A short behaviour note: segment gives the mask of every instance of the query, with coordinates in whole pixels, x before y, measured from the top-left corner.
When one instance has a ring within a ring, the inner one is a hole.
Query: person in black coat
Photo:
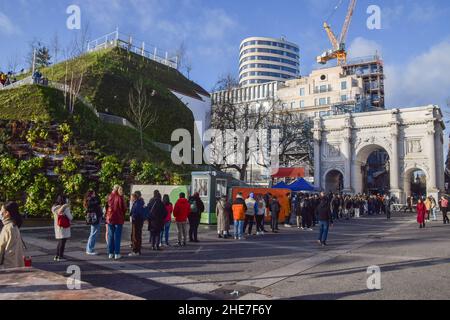
[[[328,244],[326,242],[328,237],[329,227],[333,225],[333,220],[330,208],[330,204],[328,200],[325,196],[326,195],[322,194],[320,202],[316,209],[316,215],[317,215],[320,227],[318,243],[323,246],[325,246]]]
[[[200,224],[202,214],[205,210],[204,204],[200,198],[199,193],[195,193],[192,197],[189,198],[189,202],[191,206],[191,211],[188,217],[189,223],[189,234],[190,242],[199,242],[198,237],[198,228]]]
[[[302,216],[302,230],[308,229],[309,230],[313,230],[311,229],[312,223],[312,200],[310,196],[305,196],[305,198],[302,204],[301,214]]]
[[[160,235],[165,223],[164,222],[167,215],[167,212],[163,203],[161,194],[158,191],[149,203],[148,207],[149,213],[149,221],[150,241],[152,245],[152,250],[161,250],[160,245]]]
[[[100,199],[97,195],[94,190],[91,190],[86,194],[83,205],[86,211],[86,215],[91,215],[95,214],[95,221],[92,220],[93,216],[89,222],[91,227],[90,234],[86,248],[86,254],[91,255],[96,255],[95,248],[97,237],[100,232],[100,224],[102,219],[103,213]]]
[[[272,201],[270,205],[270,210],[272,215],[271,224],[271,228],[273,233],[277,233],[279,231],[278,227],[279,219],[279,215],[281,211],[281,206],[277,198],[278,197],[273,197]]]

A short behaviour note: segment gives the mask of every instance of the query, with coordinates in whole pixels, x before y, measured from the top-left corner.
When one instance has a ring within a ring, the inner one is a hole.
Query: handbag
[[[60,227],[65,229],[70,227],[70,221],[64,213],[63,215],[62,209],[64,209],[64,207],[58,211],[57,221],[57,225]]]

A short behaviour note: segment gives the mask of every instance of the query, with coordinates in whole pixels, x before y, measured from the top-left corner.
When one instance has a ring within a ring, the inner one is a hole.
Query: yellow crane
[[[323,25],[328,36],[332,44],[332,49],[326,51],[321,55],[317,57],[317,62],[320,64],[325,64],[331,60],[337,59],[338,65],[342,65],[346,64],[347,60],[347,53],[345,44],[348,32],[349,27],[353,16],[354,10],[356,6],[357,0],[350,0],[346,18],[339,39],[337,39],[335,35],[327,21]],[[342,3],[342,1],[335,8],[335,12]]]

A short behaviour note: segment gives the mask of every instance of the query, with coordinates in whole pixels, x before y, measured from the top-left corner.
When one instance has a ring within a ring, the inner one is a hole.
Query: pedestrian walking
[[[302,227],[302,209],[304,201],[304,197],[300,197],[302,198],[299,198],[296,204],[295,210],[297,227],[299,229],[303,228]]]
[[[392,219],[391,218],[391,214],[392,212],[391,207],[393,203],[393,199],[391,197],[387,196],[384,199],[384,203],[386,215],[388,220]]]
[[[227,208],[227,198],[225,195],[221,197],[217,203],[216,208],[217,226],[218,238],[228,238],[229,236],[230,223],[229,216],[229,211],[228,213],[229,208]]]
[[[67,240],[71,238],[71,222],[73,219],[71,212],[70,207],[67,203],[66,197],[62,195],[59,195],[56,200],[51,210],[53,214],[54,221],[54,225],[55,239],[58,241],[56,253],[54,260],[56,262],[62,262],[66,261],[64,254],[66,244]]]
[[[150,239],[152,250],[156,251],[161,251],[160,242],[161,232],[164,227],[164,222],[167,216],[167,212],[163,202],[162,203],[162,198],[160,193],[158,192],[153,199],[151,207],[149,205],[149,221],[148,228],[150,232]]]
[[[424,203],[422,198],[419,198],[417,205],[417,222],[419,223],[420,227],[420,229],[425,228],[426,222],[425,224],[426,216],[427,212],[426,207]]]
[[[3,227],[0,233],[0,269],[21,268],[25,266],[24,261],[24,243],[21,237],[20,231],[19,229],[22,224],[22,218],[19,212],[19,207],[17,203],[13,202],[8,202],[1,207],[0,214],[0,219],[2,222]]]
[[[286,228],[292,227],[290,223],[291,215],[291,193],[287,193],[284,197],[280,199],[281,213],[280,213],[283,218],[284,216],[284,227],[288,227]]]
[[[250,236],[252,235],[252,231],[255,218],[255,210],[256,201],[254,198],[254,193],[250,193],[249,197],[245,200],[245,202],[247,209],[245,215],[245,217],[243,229],[244,235],[245,233],[248,225],[248,235]]]
[[[444,195],[442,196],[441,197],[440,203],[440,207],[443,217],[443,221],[444,225],[446,224],[450,224],[450,221],[448,217],[448,200]]]
[[[307,195],[303,202],[303,205],[301,210],[302,218],[302,230],[306,230],[313,231],[312,226],[312,216],[314,215],[313,210],[312,197]]]
[[[431,212],[432,204],[430,197],[427,197],[424,203],[426,208],[426,221],[429,222],[430,220],[430,216]]]
[[[125,215],[127,210],[127,206],[124,197],[123,189],[120,185],[115,185],[111,193],[108,198],[108,208],[106,214],[106,223],[108,227],[108,255],[109,259],[113,259],[117,260],[121,259],[121,240],[123,227],[125,220]]]
[[[131,243],[132,251],[128,256],[137,256],[141,255],[142,243],[142,232],[146,216],[146,212],[145,203],[143,199],[140,191],[135,191],[131,196],[131,202],[130,217],[132,229],[131,232]]]
[[[278,227],[279,219],[279,215],[281,211],[281,206],[279,202],[278,203],[278,198],[275,196],[274,195],[271,205],[271,215],[272,213],[271,222],[271,228],[273,233],[277,233],[279,231]]]
[[[255,215],[256,223],[257,235],[264,235],[265,231],[264,226],[265,222],[264,220],[266,212],[266,208],[264,198],[260,195],[258,195],[257,200],[255,206]]]
[[[97,252],[95,251],[95,247],[98,235],[100,232],[101,222],[103,214],[100,198],[99,198],[94,190],[89,190],[85,196],[84,200],[83,205],[86,211],[86,221],[89,226],[90,224],[90,233],[86,247],[86,255],[97,255]]]
[[[169,239],[171,223],[172,221],[173,205],[170,201],[169,195],[165,194],[163,197],[163,203],[165,207],[167,214],[167,215],[164,220],[164,226],[160,236],[160,246],[164,245],[168,247],[170,246]]]
[[[433,196],[431,196],[429,198],[431,203],[431,207],[430,210],[433,217],[433,221],[437,221],[437,206],[438,208],[436,201]]]
[[[174,215],[177,228],[178,238],[178,246],[186,246],[187,230],[187,223],[188,217],[190,213],[190,205],[186,197],[185,193],[180,193],[179,198],[175,204],[173,213]]]
[[[330,205],[324,194],[321,194],[321,199],[319,204],[317,208],[316,207],[316,212],[318,219],[320,229],[319,232],[319,236],[318,241],[319,245],[323,246],[327,246],[327,241],[329,229],[333,224],[333,220],[332,215],[330,209]]]
[[[201,216],[205,209],[204,204],[200,198],[199,193],[197,192],[189,199],[190,207],[190,213],[188,218],[189,220],[189,241],[192,242],[199,242],[198,237],[198,229],[200,224]]]
[[[243,236],[244,232],[243,227],[244,226],[245,214],[247,210],[247,207],[244,199],[242,193],[238,193],[236,198],[232,206],[233,215],[234,223],[234,236],[235,240],[243,240]]]

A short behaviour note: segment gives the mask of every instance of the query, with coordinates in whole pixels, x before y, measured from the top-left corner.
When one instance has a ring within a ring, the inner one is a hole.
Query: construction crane
[[[345,44],[350,24],[353,16],[354,10],[356,6],[357,0],[350,0],[346,18],[339,38],[338,40],[328,23],[329,18],[323,25],[328,36],[332,44],[332,49],[324,52],[323,54],[317,57],[317,62],[320,64],[325,64],[331,60],[337,59],[338,65],[342,65],[346,64],[347,60],[347,53]],[[335,8],[332,14],[333,15],[342,3],[344,0],[340,0],[339,4]]]

